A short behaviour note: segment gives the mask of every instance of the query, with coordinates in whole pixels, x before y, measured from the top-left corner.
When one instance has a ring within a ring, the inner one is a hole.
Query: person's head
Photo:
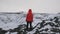
[[[30,9],[29,8],[28,13],[32,13],[32,9]]]

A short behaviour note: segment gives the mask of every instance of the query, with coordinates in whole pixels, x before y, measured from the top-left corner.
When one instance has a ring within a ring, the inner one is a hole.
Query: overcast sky
[[[32,9],[33,12],[44,13],[55,13],[60,12],[60,0],[0,0],[0,13],[1,11],[6,12],[10,12],[8,11],[13,12],[11,11],[16,12],[23,11],[27,12],[29,10],[27,9]]]

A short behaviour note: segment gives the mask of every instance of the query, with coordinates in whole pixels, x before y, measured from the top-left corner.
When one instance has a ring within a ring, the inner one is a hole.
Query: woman
[[[26,16],[27,28],[28,30],[28,25],[30,25],[30,29],[32,29],[32,28],[33,16],[32,11],[33,10],[29,9],[27,15]]]

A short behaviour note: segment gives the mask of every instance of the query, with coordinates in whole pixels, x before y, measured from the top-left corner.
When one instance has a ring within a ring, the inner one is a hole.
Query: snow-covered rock
[[[37,14],[34,14],[34,18],[32,24],[33,27],[35,27],[32,31],[27,32],[27,34],[32,34],[35,33],[37,29],[39,30],[40,33],[44,32],[43,33],[48,33],[49,32],[49,33],[54,33],[54,32],[50,31],[52,27],[50,24],[53,23],[54,25],[53,27],[55,27],[55,25],[58,25],[54,22],[54,17],[58,17],[60,22],[60,14],[46,14],[47,13],[39,14],[37,13]],[[14,30],[16,28],[20,27],[20,25],[22,25],[25,24],[26,25],[26,21],[25,20],[26,19],[26,14],[25,13],[20,13],[20,14],[7,14],[5,13],[5,14],[2,14],[2,13],[0,14],[0,28],[2,28],[2,30],[7,30],[8,31],[6,34],[8,34],[10,29]],[[47,25],[44,26],[44,27],[42,27],[41,29],[38,28],[41,27],[40,24],[42,22],[42,20],[45,20],[47,22],[43,24],[47,24]],[[20,28],[22,31],[24,31],[24,29],[26,26],[23,27],[23,26]],[[18,32],[14,32],[10,34],[17,34]],[[53,19],[53,21],[50,21],[50,19]],[[43,31],[47,29],[48,31]],[[60,26],[58,28],[60,29]],[[40,32],[40,30],[42,31]],[[52,22],[50,23],[50,22]],[[37,25],[37,24],[39,24]],[[48,23],[48,24],[47,23]],[[36,27],[35,26],[36,26]],[[22,29],[21,28],[22,28]]]

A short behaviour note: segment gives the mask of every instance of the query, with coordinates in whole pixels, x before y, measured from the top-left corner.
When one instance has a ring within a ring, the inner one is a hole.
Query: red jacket
[[[30,8],[29,10],[26,17],[26,21],[32,22],[33,21],[33,17],[32,10]]]

